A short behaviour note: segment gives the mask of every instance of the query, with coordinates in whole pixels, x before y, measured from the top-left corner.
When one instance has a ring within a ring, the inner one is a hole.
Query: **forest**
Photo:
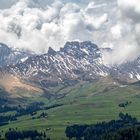
[[[76,124],[71,126],[67,126],[66,130],[65,131],[66,136],[71,140],[73,138],[75,138],[77,140],[82,140],[80,139],[89,140],[139,140],[140,136],[140,124],[137,120],[137,119],[128,114],[119,113],[119,119],[117,120],[112,120],[108,122],[103,122],[91,125],[80,124]]]

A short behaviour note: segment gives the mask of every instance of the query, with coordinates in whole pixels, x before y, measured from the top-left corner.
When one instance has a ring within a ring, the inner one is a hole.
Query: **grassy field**
[[[140,120],[140,88],[133,85],[125,86],[116,86],[104,83],[105,82],[97,82],[95,83],[91,83],[79,84],[69,88],[65,89],[65,91],[69,92],[65,97],[60,99],[48,101],[47,99],[42,98],[34,99],[31,100],[35,101],[41,101],[45,102],[46,105],[51,104],[63,104],[63,106],[58,107],[48,110],[42,112],[48,112],[48,118],[44,119],[36,119],[32,120],[30,115],[23,116],[18,118],[17,122],[12,122],[8,125],[7,125],[0,127],[0,130],[6,131],[9,128],[18,128],[18,130],[22,130],[35,129],[43,131],[47,131],[45,130],[48,129],[48,135],[50,136],[51,140],[68,140],[65,136],[65,130],[66,126],[73,124],[92,124],[103,121],[107,121],[118,118],[118,114],[121,112],[128,113],[136,117]],[[119,107],[118,104],[126,101],[131,101],[132,103],[125,108],[123,108]],[[38,115],[39,114],[43,111],[38,111]],[[64,91],[59,91],[60,93]]]

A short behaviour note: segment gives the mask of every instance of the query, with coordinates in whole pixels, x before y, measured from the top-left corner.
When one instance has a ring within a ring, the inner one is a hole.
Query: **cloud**
[[[130,61],[136,59],[139,55],[140,57],[140,40],[139,42],[140,36],[140,1],[138,0],[134,0],[130,1],[126,0],[118,0],[118,6],[116,18],[117,18],[117,22],[114,26],[110,28],[110,36],[108,42],[111,42],[114,47],[112,53],[104,54],[104,58],[106,63],[111,64],[120,64],[124,62]]]
[[[89,0],[85,2],[82,0],[75,1],[73,0],[34,0],[0,0],[0,21],[2,21],[0,24],[0,41],[5,43],[12,47],[19,48],[30,49],[36,52],[41,53],[47,52],[49,46],[57,50],[64,45],[66,41],[70,41],[77,40],[81,41],[90,40],[102,47],[110,47],[114,50],[110,53],[104,53],[104,62],[107,64],[120,64],[127,61],[132,60],[136,58],[140,55],[140,16],[140,0],[130,0],[132,1],[124,0],[112,0],[108,1],[102,0],[98,0],[93,1]]]
[[[94,11],[97,7],[103,7],[106,5],[93,4],[92,2],[87,5],[82,6],[77,3],[73,2],[68,2],[57,0],[50,1],[48,0],[40,1],[42,0],[9,0],[7,2],[3,0],[0,3],[1,7],[0,14],[0,21],[2,21],[0,24],[0,41],[5,43],[12,47],[19,48],[30,49],[39,53],[46,52],[51,45],[56,51],[63,46],[66,41],[75,40],[83,41],[88,40],[95,41],[93,40],[98,40],[99,34],[99,30],[106,24],[108,17],[108,13],[101,13],[97,15]]]

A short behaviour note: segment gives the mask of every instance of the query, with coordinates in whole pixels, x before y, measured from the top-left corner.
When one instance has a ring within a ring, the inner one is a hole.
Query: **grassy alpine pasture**
[[[51,99],[51,101],[46,100],[48,99],[40,98],[36,99],[32,99],[32,101],[42,101],[44,102],[46,106],[50,104],[63,104],[62,106],[47,110],[43,111],[38,111],[36,115],[40,114],[41,112],[45,112],[49,113],[47,118],[39,119],[34,119],[29,115],[23,116],[18,118],[18,120],[7,125],[3,126],[0,127],[0,131],[5,131],[9,129],[10,128],[18,128],[18,130],[24,130],[35,129],[43,131],[47,131],[48,134],[51,139],[52,140],[68,140],[65,136],[65,130],[66,126],[73,124],[92,124],[103,121],[108,121],[113,119],[117,119],[120,112],[128,113],[135,117],[137,117],[140,121],[140,87],[138,87],[134,85],[120,86],[102,82],[98,82],[94,83],[87,83],[75,85],[74,87],[70,87],[64,90],[69,93],[63,98],[57,99]],[[127,101],[132,103],[125,107],[119,107],[119,104]],[[59,95],[60,93],[64,91],[59,91]]]

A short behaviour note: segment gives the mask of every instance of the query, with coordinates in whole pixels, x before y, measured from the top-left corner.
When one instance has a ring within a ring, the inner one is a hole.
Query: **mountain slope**
[[[29,78],[34,79],[38,78],[41,79],[42,84],[45,84],[46,81],[46,85],[51,82],[50,81],[55,85],[61,83],[67,83],[65,82],[71,83],[72,81],[85,80],[95,79],[101,76],[105,76],[109,74],[109,69],[103,64],[101,50],[94,44],[90,42],[81,42],[83,43],[75,42],[67,42],[64,47],[59,50],[61,51],[56,52],[51,48],[50,47],[47,54],[46,54],[35,56],[30,57],[25,61],[22,63],[18,63],[15,65],[9,68],[12,73],[25,77],[31,77]]]
[[[140,80],[140,57],[139,57],[133,61],[125,63],[119,66],[117,70],[119,76],[120,74],[120,76],[123,75],[125,77],[130,77],[128,78]]]
[[[8,46],[2,43],[0,43],[0,67],[5,67],[5,66],[14,64],[22,62],[27,59],[28,59],[29,56],[33,55],[32,53],[28,51],[24,51],[16,49],[9,48]]]
[[[48,53],[39,55],[35,54],[32,54],[28,52],[18,51],[18,54],[16,51],[9,48],[2,43],[0,49],[2,49],[0,59],[0,64],[2,73],[7,73],[16,77],[24,81],[28,81],[29,83],[37,85],[47,92],[50,87],[56,87],[61,85],[65,86],[74,85],[82,81],[96,81],[103,77],[111,77],[116,80],[116,82],[124,83],[131,82],[137,82],[140,78],[140,57],[135,60],[131,62],[124,63],[120,65],[108,66],[104,64],[102,55],[104,51],[111,51],[111,49],[102,49],[93,43],[89,41],[81,42],[76,41],[72,42],[68,42],[58,51],[53,50],[50,46]]]
[[[9,74],[1,74],[0,77],[0,82],[1,90],[2,88],[4,92],[5,90],[6,95],[4,96],[7,96],[11,98],[15,98],[28,97],[37,97],[42,95],[43,94],[43,90],[41,88],[37,87],[37,84],[36,86],[26,82],[27,81],[24,81],[17,77]]]

